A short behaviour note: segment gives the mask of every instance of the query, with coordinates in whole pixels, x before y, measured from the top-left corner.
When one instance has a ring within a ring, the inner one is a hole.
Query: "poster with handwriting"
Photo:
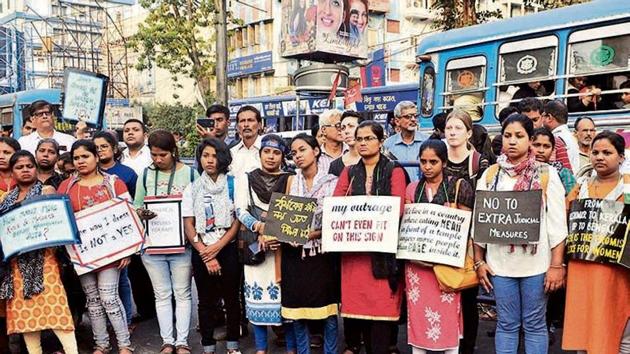
[[[630,205],[615,201],[596,199],[578,199],[571,202],[569,217],[569,234],[566,240],[565,252],[572,259],[602,263],[608,263],[624,265],[624,253],[628,253],[628,223],[630,216]],[[625,266],[630,267],[626,262]]]
[[[31,251],[45,248],[78,243],[79,239],[77,227],[69,198],[64,195],[49,195],[33,198],[18,204],[14,207],[0,216],[0,238],[5,261],[13,256]]]
[[[295,243],[302,245],[306,244],[311,228],[312,222],[317,205],[317,199],[300,197],[278,193],[274,192],[271,198],[265,224],[265,235],[273,236],[277,237],[280,242]]]
[[[469,229],[472,215],[472,211],[466,211],[428,203],[418,203],[416,204],[406,204],[401,222],[400,233],[398,244],[397,258],[422,261],[448,265],[460,268],[464,267]]]
[[[327,252],[370,252],[397,253],[400,211],[400,197],[394,196],[345,196],[343,197],[328,197],[324,199],[322,225],[322,251]]]
[[[89,124],[96,127],[101,127],[104,115],[108,77],[100,74],[74,69],[66,69],[64,73],[63,102],[63,118],[74,121],[84,121]]]
[[[145,243],[143,226],[132,205],[125,200],[113,199],[75,213],[76,221],[81,241],[81,244],[66,246],[68,252],[78,275],[85,274],[138,252]]]
[[[474,227],[474,241],[478,243],[501,244],[526,244],[535,243],[539,241],[542,210],[542,190],[532,190],[530,191],[476,191],[473,219]]]
[[[181,196],[167,197],[144,197],[145,209],[155,212],[156,217],[145,222],[146,237],[150,242],[150,246],[146,248],[146,253],[151,254],[166,254],[183,253],[185,250],[185,237],[182,218],[182,212],[181,208],[182,198]]]

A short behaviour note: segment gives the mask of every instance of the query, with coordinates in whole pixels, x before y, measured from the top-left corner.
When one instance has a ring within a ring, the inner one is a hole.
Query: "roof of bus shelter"
[[[596,0],[583,4],[575,5],[553,10],[543,11],[536,13],[453,30],[434,34],[422,39],[417,51],[418,55],[427,54],[456,47],[461,47],[478,43],[482,43],[522,35],[539,33],[550,30],[556,30],[599,21],[627,18],[630,14],[630,0]]]

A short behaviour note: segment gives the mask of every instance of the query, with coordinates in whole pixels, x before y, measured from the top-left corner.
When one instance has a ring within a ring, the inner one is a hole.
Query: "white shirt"
[[[150,150],[147,145],[143,146],[135,157],[131,157],[128,149],[124,149],[121,163],[126,166],[132,168],[137,175],[139,179],[142,178],[143,173],[144,169],[148,167],[153,163],[150,152]]]
[[[254,143],[248,149],[242,140],[230,149],[230,151],[232,158],[232,162],[230,166],[230,174],[236,177],[238,177],[261,167],[260,154],[262,136],[258,136]]]
[[[514,246],[514,251],[510,254],[510,245],[488,244],[477,244],[486,249],[486,262],[496,275],[506,277],[527,277],[546,273],[551,263],[551,249],[565,240],[568,234],[564,190],[562,183],[555,168],[548,167],[549,173],[549,179],[544,200],[546,204],[541,219],[540,235],[536,253],[531,255],[531,246],[528,246],[526,254],[520,245]],[[504,173],[499,172],[499,178],[497,184],[497,191],[512,191],[517,180]],[[488,171],[487,169],[477,183],[477,190],[490,190],[486,184],[486,176]]]
[[[580,150],[577,141],[574,136],[571,132],[566,124],[564,124],[555,128],[551,133],[556,137],[560,137],[565,143],[568,155],[571,165],[572,172],[575,174],[579,171],[580,167]]]
[[[192,190],[193,186],[193,183],[190,183],[185,189],[183,193],[181,208],[182,216],[183,218],[188,217],[195,217],[196,215],[194,208],[194,202]],[[219,241],[225,233],[227,229],[221,229],[217,228],[217,229],[211,232],[207,232],[201,236],[201,241],[206,245],[210,245],[215,243]],[[212,202],[212,195],[204,195],[204,202],[206,205],[205,207]]]
[[[30,152],[35,155],[38,142],[44,138],[40,136],[36,131],[28,135],[20,137],[18,141],[20,143],[21,149],[26,150]],[[64,152],[69,152],[73,144],[76,140],[73,136],[63,133],[54,130],[52,137],[60,146],[60,154]]]

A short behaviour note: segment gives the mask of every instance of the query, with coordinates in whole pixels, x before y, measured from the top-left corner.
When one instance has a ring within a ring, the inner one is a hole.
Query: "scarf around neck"
[[[288,179],[291,174],[287,172],[282,172],[275,174],[268,173],[259,168],[258,168],[248,174],[248,180],[250,188],[251,188],[261,202],[267,204],[270,202],[272,193],[274,192],[285,193]]]
[[[44,253],[44,249],[29,252],[16,256],[17,266],[20,273],[23,279],[23,295],[25,299],[29,299],[36,295],[41,293],[44,289],[43,273]],[[14,290],[13,273],[9,268],[0,282],[0,299],[12,299],[14,295]],[[19,188],[15,187],[8,193],[6,197],[0,205],[0,214],[9,210],[16,204],[19,193]],[[42,195],[43,185],[40,181],[36,181],[26,194],[24,201]]]
[[[352,195],[371,195],[375,196],[380,195],[391,195],[391,176],[393,171],[396,166],[395,162],[388,159],[385,155],[381,154],[378,162],[374,169],[372,177],[372,183],[370,192],[366,194],[366,182],[368,178],[366,174],[366,168],[362,158],[360,159],[356,165],[350,167],[349,173],[351,180],[351,191]]]
[[[216,182],[204,171],[200,177],[192,183],[192,188],[195,217],[195,228],[197,233],[204,235],[209,232],[212,232],[215,228],[224,229],[231,227],[233,220],[234,204],[229,195],[228,178],[226,174],[219,174]],[[214,222],[208,226],[208,218],[214,217]],[[210,210],[206,210],[209,203]]]

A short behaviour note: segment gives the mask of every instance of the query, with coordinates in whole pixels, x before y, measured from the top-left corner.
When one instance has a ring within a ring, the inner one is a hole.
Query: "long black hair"
[[[293,143],[298,140],[302,140],[303,141],[313,149],[318,149],[318,153],[316,155],[316,161],[318,161],[320,156],[321,156],[321,150],[317,141],[315,137],[312,136],[305,133],[301,133],[297,135],[291,140],[290,147]]]
[[[118,144],[118,140],[116,136],[110,132],[108,131],[100,131],[96,133],[95,133],[93,137],[94,142],[96,138],[101,138],[106,140],[109,145],[111,145],[114,153],[114,161],[116,162],[120,161],[120,160],[122,156],[122,152],[119,147]]]
[[[218,139],[214,138],[204,138],[200,143],[196,151],[196,160],[198,168],[198,172],[201,173],[203,172],[203,168],[201,164],[201,158],[203,151],[206,147],[212,147],[215,149],[217,160],[217,170],[219,174],[227,174],[229,170],[229,167],[232,162],[232,158],[229,150],[226,144],[222,141]]]
[[[154,131],[149,135],[148,140],[148,144],[149,148],[156,147],[162,150],[171,152],[174,158],[175,162],[179,162],[179,154],[177,145],[174,137],[172,133],[163,129],[159,129]]]
[[[440,160],[445,164],[448,160],[448,150],[446,144],[442,140],[436,139],[426,139],[421,145],[419,151],[419,158],[425,150],[429,149],[433,150]]]

